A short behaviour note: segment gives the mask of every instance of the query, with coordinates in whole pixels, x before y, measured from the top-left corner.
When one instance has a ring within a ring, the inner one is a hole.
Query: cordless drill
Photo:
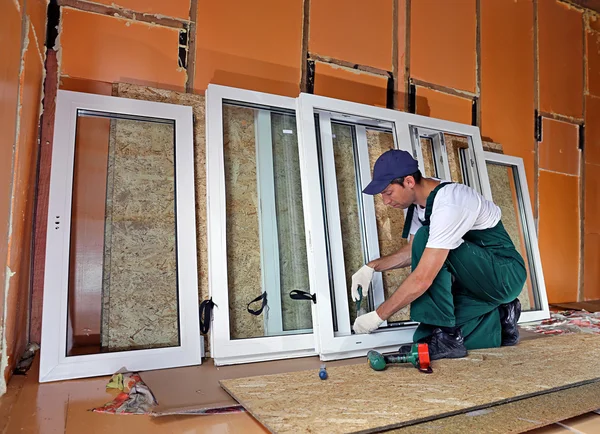
[[[410,348],[403,347],[396,353],[389,355],[383,355],[376,351],[372,350],[368,352],[367,357],[368,363],[371,368],[376,371],[381,371],[385,369],[388,364],[410,363],[421,372],[428,373],[432,373],[433,372],[430,365],[430,360],[428,346],[426,343],[419,344],[415,343],[410,346]]]

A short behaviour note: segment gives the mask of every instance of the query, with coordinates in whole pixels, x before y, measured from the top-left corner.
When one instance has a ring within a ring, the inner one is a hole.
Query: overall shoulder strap
[[[422,222],[424,226],[430,226],[430,219],[432,211],[435,198],[440,190],[444,187],[453,183],[451,182],[442,182],[430,193],[427,199],[425,211],[425,218]]]

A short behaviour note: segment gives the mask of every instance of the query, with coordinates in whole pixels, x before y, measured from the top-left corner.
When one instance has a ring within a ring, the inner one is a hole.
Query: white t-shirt
[[[463,241],[462,237],[470,230],[481,230],[491,228],[497,225],[501,218],[501,209],[492,202],[486,199],[475,190],[463,184],[453,183],[443,187],[438,191],[434,201],[430,222],[430,233],[426,247],[452,250],[460,246]],[[425,209],[417,205],[414,212],[410,230],[412,237],[422,225],[420,221],[425,219]]]

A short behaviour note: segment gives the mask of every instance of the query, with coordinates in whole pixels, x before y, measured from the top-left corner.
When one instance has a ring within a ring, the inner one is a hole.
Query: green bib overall
[[[468,231],[463,237],[464,242],[457,249],[451,250],[442,268],[427,291],[411,303],[411,319],[420,323],[412,340],[416,342],[430,335],[435,327],[460,327],[465,340],[466,349],[488,348],[501,346],[501,327],[498,307],[517,298],[523,288],[527,275],[523,258],[516,250],[501,221],[497,225],[490,229]],[[429,235],[429,224],[435,198],[440,189],[450,183],[442,183],[430,193],[427,199],[423,226],[416,232],[412,245],[412,271],[416,268],[425,250]],[[412,219],[409,211],[405,224],[410,226]]]

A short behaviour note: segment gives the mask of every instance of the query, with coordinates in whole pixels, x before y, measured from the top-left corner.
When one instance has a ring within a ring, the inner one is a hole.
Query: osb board
[[[206,170],[205,151],[206,147],[205,134],[205,97],[201,95],[185,93],[130,84],[120,83],[114,85],[114,95],[120,97],[190,106],[193,110],[194,124],[194,159],[196,215],[196,230],[199,289],[199,301],[208,298],[208,279],[206,209]],[[209,354],[209,343],[206,339],[205,353]]]
[[[317,356],[303,358],[216,367],[210,359],[201,365],[144,372],[140,374],[143,380],[151,390],[159,405],[152,410],[153,415],[158,416],[192,413],[210,409],[216,409],[240,405],[219,385],[219,380],[310,370],[317,378],[319,369],[322,363]],[[356,358],[330,362],[326,364],[327,368],[358,364],[364,363],[364,358]]]
[[[105,234],[104,277],[103,281],[102,346],[109,351],[175,346],[179,345],[175,240],[174,125],[132,120],[112,120],[109,150]]]
[[[332,125],[334,157],[341,231],[343,235],[342,240],[346,282],[347,286],[347,299],[349,304],[351,324],[357,317],[356,304],[352,300],[350,291],[352,275],[367,262],[363,254],[363,248],[357,192],[357,175],[354,156],[354,130],[351,126],[333,123]]]
[[[384,204],[381,195],[375,195],[374,199],[380,256],[386,256],[396,252],[408,242],[402,238],[402,233],[404,225],[404,213],[400,210],[392,208]],[[367,129],[367,143],[368,147],[371,171],[377,158],[386,151],[394,148],[394,142],[392,133],[382,131]],[[383,286],[385,298],[388,299],[398,288],[410,272],[410,267],[387,271],[382,272]],[[408,321],[410,318],[410,305],[397,312],[388,319],[389,322],[395,322]]]
[[[545,426],[590,412],[600,408],[600,383],[595,382],[588,384],[516,401],[466,413],[392,430],[386,433],[399,434],[421,434],[427,432],[438,432],[448,434],[481,433],[497,434],[514,433],[520,433]]]
[[[294,115],[272,113],[271,118],[272,133],[275,198],[277,225],[277,232],[279,247],[279,261],[283,331],[307,329],[312,329],[312,321],[311,302],[294,300],[289,297],[290,291],[295,290],[309,291],[308,265],[307,260],[305,230],[303,211],[296,119]]]
[[[486,151],[503,154],[503,148],[501,144],[493,142],[486,141],[482,141],[482,146],[484,151]]]
[[[259,206],[258,202],[255,127],[254,119],[255,113],[254,109],[223,105],[223,118],[226,212],[227,271],[229,299],[230,333],[232,338],[238,339],[264,336],[264,315],[255,316],[247,312],[248,303],[262,294],[262,286],[259,217]],[[257,309],[258,304],[252,307]]]
[[[600,300],[593,300],[589,301],[566,303],[553,303],[549,305],[552,307],[569,310],[585,310],[589,312],[600,312]]]
[[[535,339],[523,342],[517,346],[473,351],[464,359],[438,360],[433,363],[434,374],[424,375],[409,365],[393,366],[382,372],[375,372],[365,364],[328,369],[329,379],[323,382],[310,371],[221,381],[221,385],[256,418],[272,432],[283,433],[313,432],[315,427],[326,425],[329,433],[377,432],[488,407],[492,405],[530,397],[592,382],[600,379],[600,336],[582,334],[561,336],[550,339]],[[399,399],[390,398],[390,393]]]
[[[432,139],[428,138],[420,138],[421,147],[423,158],[423,166],[421,169],[423,176],[428,177],[436,177],[438,176],[436,172],[434,159],[433,152],[433,144]]]
[[[460,162],[460,149],[468,149],[469,145],[468,138],[444,133],[445,142],[446,146],[451,178],[453,182],[463,183],[462,170]]]
[[[524,259],[527,268],[528,276],[524,286],[518,298],[521,302],[523,312],[529,310],[533,307],[533,298],[530,269],[525,248],[525,242],[523,230],[519,216],[519,206],[517,200],[515,185],[513,176],[512,168],[502,165],[488,162],[486,164],[494,203],[501,208],[502,215],[501,219],[505,228],[516,248]]]

